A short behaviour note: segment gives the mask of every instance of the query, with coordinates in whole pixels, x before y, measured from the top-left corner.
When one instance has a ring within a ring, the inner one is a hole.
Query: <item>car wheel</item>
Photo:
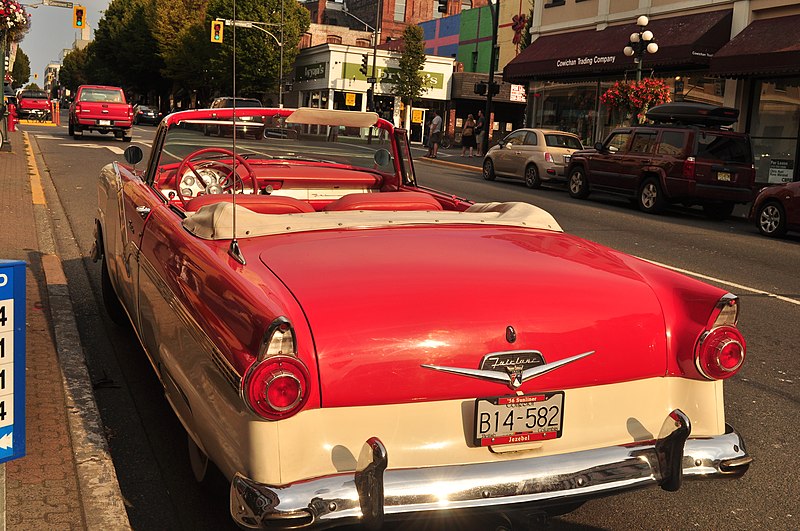
[[[68,126],[68,134],[69,136],[73,136],[74,134],[74,127],[72,123],[69,123]]]
[[[122,137],[122,141],[125,142],[131,142],[132,138],[132,135],[128,134],[130,135],[123,135]]]
[[[73,134],[72,132],[73,139],[77,139],[75,140],[82,138],[83,134],[82,131],[81,131],[75,127],[73,129]]]
[[[709,203],[703,204],[703,211],[708,218],[715,220],[723,220],[727,218],[732,214],[734,207],[734,203],[729,203]]]
[[[571,197],[581,199],[586,198],[590,193],[588,182],[583,167],[580,166],[576,167],[570,172],[568,182],[568,192]]]
[[[648,213],[655,214],[660,212],[664,209],[665,203],[662,190],[657,179],[652,177],[645,180],[639,189],[638,198],[638,206],[641,211]]]
[[[493,162],[490,158],[486,158],[483,164],[483,178],[488,181],[494,181],[496,178],[495,170],[494,169]]]
[[[532,189],[537,189],[541,187],[542,183],[539,176],[537,167],[534,164],[530,164],[526,167],[524,176],[526,186]]]
[[[122,326],[126,325],[128,321],[126,313],[115,291],[109,273],[105,257],[103,255],[101,267],[101,290],[104,307],[111,321],[117,325]]]
[[[785,211],[781,204],[775,201],[770,201],[761,205],[758,209],[756,217],[756,222],[760,233],[769,237],[779,237],[784,235],[787,231]]]

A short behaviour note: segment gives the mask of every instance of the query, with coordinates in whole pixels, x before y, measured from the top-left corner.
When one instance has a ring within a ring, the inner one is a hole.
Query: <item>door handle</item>
[[[151,211],[151,208],[147,206],[137,206],[135,209],[138,214],[145,220]]]

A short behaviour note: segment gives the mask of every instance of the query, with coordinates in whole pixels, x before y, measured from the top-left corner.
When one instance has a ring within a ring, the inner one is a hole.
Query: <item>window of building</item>
[[[358,38],[360,39],[356,39],[356,46],[360,47],[364,47],[368,48],[371,47],[371,43],[368,39]]]
[[[550,0],[550,1],[544,4],[544,8],[549,8],[554,7],[561,6],[565,5],[566,1],[564,0]]]
[[[406,0],[395,0],[394,15],[394,21],[401,22],[405,22]]]
[[[327,35],[326,42],[329,44],[341,44],[342,42],[342,37],[338,35]]]
[[[462,0],[461,3],[461,11],[464,11],[472,8],[472,0]]]

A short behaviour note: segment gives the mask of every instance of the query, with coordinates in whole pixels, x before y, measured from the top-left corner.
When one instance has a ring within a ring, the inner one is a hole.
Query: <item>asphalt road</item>
[[[740,431],[756,461],[742,480],[686,483],[676,494],[650,489],[590,502],[569,515],[549,520],[549,529],[591,530],[596,529],[800,529],[800,480],[798,476],[800,377],[800,279],[796,273],[800,257],[800,236],[778,241],[764,238],[743,218],[714,223],[692,209],[676,209],[658,217],[637,212],[627,201],[598,196],[578,202],[559,189],[528,190],[521,182],[482,180],[479,172],[418,160],[416,167],[419,183],[477,201],[527,201],[549,210],[566,231],[597,242],[699,276],[740,296],[742,305],[740,326],[748,342],[748,359],[743,370],[725,385],[726,419]],[[48,198],[88,363],[122,490],[129,505],[129,516],[134,529],[234,529],[227,507],[227,487],[221,478],[207,486],[194,483],[186,455],[186,435],[165,400],[159,384],[130,330],[113,326],[101,310],[99,266],[87,258],[92,245],[97,176],[102,165],[121,158],[126,144],[107,136],[91,134],[76,142],[67,136],[66,127],[26,127],[43,155],[43,179],[51,178],[54,188]],[[490,529],[490,522],[471,520],[424,524],[417,522],[395,529]],[[155,128],[136,127],[133,138],[147,153]]]

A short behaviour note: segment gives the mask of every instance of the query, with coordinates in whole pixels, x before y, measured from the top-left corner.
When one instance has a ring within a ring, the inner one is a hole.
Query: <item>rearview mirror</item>
[[[602,152],[603,150],[603,144],[600,142],[598,142],[594,144],[594,149],[599,152]]]
[[[137,146],[133,145],[126,148],[124,152],[124,158],[129,164],[134,165],[140,162],[143,158],[143,153],[141,149]]]
[[[374,156],[374,160],[376,164],[380,167],[385,167],[391,163],[391,155],[389,151],[385,149],[380,149],[375,152]]]

